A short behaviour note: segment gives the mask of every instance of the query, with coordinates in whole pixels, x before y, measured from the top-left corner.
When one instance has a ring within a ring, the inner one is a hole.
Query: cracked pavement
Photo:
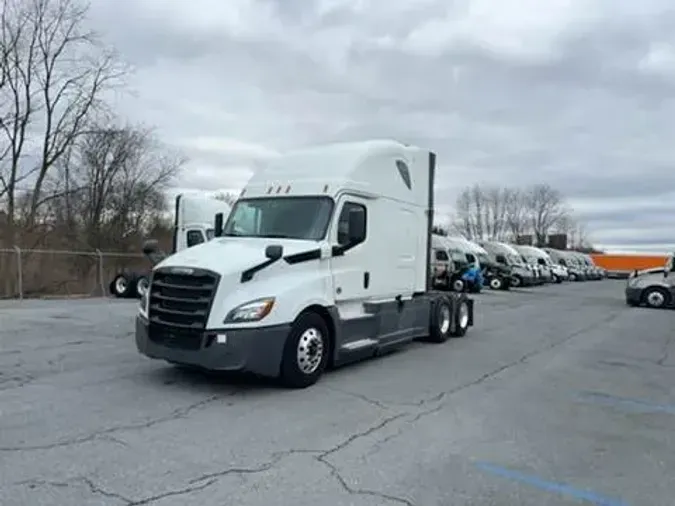
[[[466,337],[439,345],[415,343],[389,355],[329,372],[315,387],[300,391],[286,391],[266,382],[188,372],[138,355],[132,337],[136,302],[111,300],[45,301],[0,301],[0,505],[182,506],[186,504],[238,506],[370,505],[447,506],[667,505],[675,492],[675,312],[630,308],[623,303],[623,282],[608,280],[477,295],[476,324]],[[585,499],[577,491],[587,491],[613,499]],[[495,466],[506,470],[499,476],[485,471]],[[514,472],[536,477],[525,481]]]

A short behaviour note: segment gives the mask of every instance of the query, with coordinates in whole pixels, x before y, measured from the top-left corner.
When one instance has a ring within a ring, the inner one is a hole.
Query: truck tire
[[[136,280],[135,285],[135,289],[136,297],[140,299],[143,295],[148,290],[149,286],[149,282],[147,276],[139,276]]]
[[[452,280],[451,289],[456,292],[460,293],[465,291],[466,286],[465,281],[459,278],[456,278]]]
[[[450,336],[450,330],[452,325],[453,315],[453,309],[452,304],[448,298],[444,297],[440,297],[434,305],[431,315],[429,327],[429,333],[428,342],[437,343],[444,343]]]
[[[501,278],[499,277],[494,277],[490,279],[489,285],[492,290],[502,290],[503,288],[503,283]]]
[[[283,354],[279,379],[284,386],[297,389],[309,387],[317,382],[326,368],[328,362],[330,350],[330,343],[329,330],[323,318],[315,312],[307,312],[300,315],[293,324],[286,340]]]
[[[128,298],[134,296],[136,288],[134,283],[135,279],[135,276],[130,276],[126,274],[121,273],[116,275],[110,285],[111,294],[118,298]]]
[[[670,295],[666,289],[656,286],[658,287],[649,287],[644,290],[642,294],[642,301],[647,307],[655,309],[660,309],[665,307],[670,304]]]
[[[522,286],[523,284],[523,280],[521,276],[517,275],[513,275],[511,278],[511,287],[518,288]]]
[[[452,337],[463,337],[467,333],[469,325],[469,317],[470,313],[469,302],[465,297],[463,297],[458,300],[454,317],[455,319],[454,331],[452,333]]]

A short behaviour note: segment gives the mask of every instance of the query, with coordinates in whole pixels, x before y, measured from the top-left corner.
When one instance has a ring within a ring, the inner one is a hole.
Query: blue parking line
[[[652,403],[638,399],[634,399],[615,396],[598,392],[583,392],[579,395],[583,401],[590,402],[611,407],[617,407],[628,411],[642,413],[665,413],[675,415],[675,406],[673,405]]]
[[[491,474],[505,478],[534,487],[547,492],[555,493],[575,499],[579,501],[585,501],[598,506],[627,506],[627,504],[618,500],[603,496],[594,492],[578,489],[566,484],[548,481],[536,476],[527,474],[512,470],[488,463],[475,463],[477,468]]]

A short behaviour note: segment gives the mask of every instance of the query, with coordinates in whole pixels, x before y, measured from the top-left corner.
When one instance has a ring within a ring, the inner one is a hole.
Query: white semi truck
[[[435,163],[435,153],[389,140],[373,140],[308,148],[276,158],[254,172],[225,223],[216,217],[215,239],[166,257],[153,268],[149,289],[141,301],[135,329],[137,349],[148,357],[209,370],[244,371],[279,379],[287,386],[300,389],[316,383],[326,368],[369,357],[419,338],[440,344],[452,336],[463,336],[473,324],[473,300],[465,294],[433,292],[431,264]],[[144,251],[151,256],[155,246],[149,243]]]
[[[175,253],[213,239],[214,235],[214,216],[221,212],[226,220],[232,207],[227,203],[209,196],[198,194],[180,194],[176,196],[174,210],[174,221],[172,243],[172,252]],[[148,272],[143,273],[126,271],[117,273],[109,285],[111,294],[119,298],[137,298],[142,296],[148,285]]]

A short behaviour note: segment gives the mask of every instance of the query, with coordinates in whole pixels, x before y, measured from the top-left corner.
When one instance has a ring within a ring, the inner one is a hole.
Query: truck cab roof
[[[239,197],[249,199],[271,196],[286,197],[309,195],[324,195],[334,198],[343,191],[355,192],[367,198],[385,197],[426,206],[430,182],[429,172],[425,170],[412,175],[412,168],[418,165],[414,163],[419,157],[428,158],[428,151],[392,140],[372,140],[368,141],[337,143],[296,150],[269,160],[254,173]]]

